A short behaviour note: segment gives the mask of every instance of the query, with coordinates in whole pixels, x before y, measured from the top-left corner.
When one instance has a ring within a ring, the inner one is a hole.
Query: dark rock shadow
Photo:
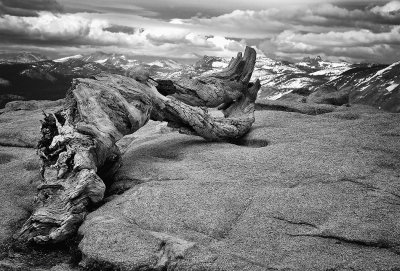
[[[5,164],[11,162],[11,161],[16,159],[15,158],[13,155],[6,153],[0,153],[0,165],[3,164]]]
[[[309,115],[317,115],[329,113],[334,111],[338,108],[335,105],[321,104],[303,103],[286,101],[275,100],[277,101],[271,100],[267,100],[259,100],[255,105],[255,109],[258,111],[266,110],[277,111],[292,112],[304,114]]]
[[[251,148],[261,148],[266,147],[271,143],[267,140],[263,139],[254,139],[240,138],[238,139],[229,141],[228,143],[233,144],[239,146]]]

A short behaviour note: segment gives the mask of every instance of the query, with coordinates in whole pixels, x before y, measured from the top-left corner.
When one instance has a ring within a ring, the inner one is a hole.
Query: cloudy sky
[[[53,57],[88,53],[96,51],[116,52],[190,59],[200,55],[233,56],[247,45],[254,46],[267,55],[274,58],[293,60],[309,55],[320,55],[325,58],[333,60],[342,59],[355,62],[363,61],[389,63],[400,60],[400,0],[389,1],[383,0],[370,1],[362,0],[163,0],[0,0],[0,44],[1,50],[17,51],[21,50],[45,53]]]

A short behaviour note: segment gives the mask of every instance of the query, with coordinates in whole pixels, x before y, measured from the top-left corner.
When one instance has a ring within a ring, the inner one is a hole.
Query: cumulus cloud
[[[319,31],[326,31],[348,27],[357,28],[363,28],[381,31],[383,25],[398,25],[400,21],[400,1],[394,1],[382,6],[376,6],[372,8],[356,9],[351,10],[328,3],[319,4],[311,6],[292,6],[281,8],[276,7],[263,10],[236,10],[230,13],[212,17],[193,17],[189,19],[177,19],[171,20],[171,23],[179,24],[183,27],[198,29],[205,31],[223,33],[232,37],[249,38],[265,38],[277,33],[290,29],[295,29],[312,32]]]
[[[285,31],[277,36],[274,40],[281,46],[289,45],[306,44],[314,45],[317,47],[326,46],[337,47],[342,47],[367,46],[377,44],[400,44],[400,26],[395,26],[390,32],[374,33],[369,30],[364,29],[360,30],[354,30],[342,32],[313,33],[302,34],[289,31]]]
[[[382,62],[389,63],[394,61],[400,59],[400,1],[393,1],[381,6],[369,7],[362,10],[358,9],[349,10],[334,6],[331,4],[326,4],[314,7],[312,11],[313,15],[319,16],[324,19],[314,27],[304,24],[304,19],[298,18],[294,18],[302,25],[282,32],[270,39],[265,40],[259,44],[260,48],[274,57],[279,57],[292,59],[302,57],[306,54],[319,54],[332,59],[336,59],[340,58],[359,62],[359,61]],[[331,25],[330,28],[321,27],[325,25]]]
[[[328,58],[337,59],[341,58],[355,61],[392,62],[394,58],[400,59],[400,53],[398,50],[400,47],[400,26],[395,26],[389,32],[375,33],[365,29],[340,32],[314,33],[297,33],[293,31],[285,31],[278,35],[274,38],[263,42],[259,45],[262,50],[272,52],[277,56],[285,58],[300,58],[305,55],[310,54],[319,54]]]
[[[278,33],[287,27],[287,23],[283,21],[275,20],[273,16],[281,11],[277,9],[270,9],[268,10],[257,11],[251,10],[236,10],[231,13],[209,18],[198,17],[194,17],[190,19],[182,20],[173,20],[170,22],[175,24],[179,23],[183,29],[183,27],[197,31],[207,32],[211,34],[228,35],[231,37],[242,38],[264,38],[272,33]]]
[[[306,54],[320,54],[330,58],[336,58],[341,57],[355,61],[364,61],[369,60],[385,62],[393,61],[393,57],[400,58],[400,54],[396,51],[400,44],[399,24],[400,20],[400,1],[392,1],[382,5],[368,6],[363,6],[356,8],[348,8],[344,5],[338,6],[331,3],[324,3],[305,7],[293,6],[282,8],[276,7],[263,10],[236,10],[230,13],[212,17],[193,17],[189,19],[176,19],[171,22],[181,26],[200,31],[215,33],[236,38],[242,38],[260,40],[259,46],[267,55],[292,59],[302,57]],[[218,26],[218,30],[214,29]]]
[[[234,54],[237,49],[244,49],[244,44],[240,42],[222,37],[213,37],[192,33],[184,29],[177,29],[166,32],[161,29],[154,29],[148,30],[141,28],[136,28],[114,25],[105,20],[97,19],[89,19],[79,14],[55,14],[47,12],[40,12],[38,17],[23,17],[8,15],[0,16],[0,36],[32,43],[44,43],[50,45],[63,45],[70,44],[74,46],[89,46],[106,47],[104,46],[118,47],[131,50],[132,52],[149,54],[154,55],[168,55],[172,57],[176,57],[189,56],[192,52],[209,53],[224,56],[230,56]]]
[[[377,6],[371,9],[372,12],[380,14],[384,16],[395,16],[400,14],[400,1],[392,1],[382,6]]]

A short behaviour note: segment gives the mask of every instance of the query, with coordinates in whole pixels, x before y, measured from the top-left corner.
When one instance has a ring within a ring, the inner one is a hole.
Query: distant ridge
[[[31,63],[40,61],[49,60],[49,58],[43,55],[37,53],[27,52],[0,52],[0,63]]]

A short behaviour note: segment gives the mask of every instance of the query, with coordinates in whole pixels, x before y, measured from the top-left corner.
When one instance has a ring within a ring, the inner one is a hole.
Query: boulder
[[[35,185],[39,179],[39,175],[40,163],[34,149],[4,147],[0,147],[0,187],[0,198],[2,203],[2,207],[0,210],[0,214],[2,218],[0,221],[0,243],[4,244],[12,235],[15,230],[17,225],[21,224],[21,220],[27,217],[31,210],[32,206],[32,201],[35,194]]]
[[[398,126],[400,115],[381,112],[368,107],[356,106],[351,108],[340,107],[334,112],[316,116],[277,111],[256,111],[256,120],[250,133],[240,141],[229,143],[210,143],[201,138],[169,132],[162,134],[155,130],[128,145],[123,157],[123,165],[115,176],[115,184],[128,190],[120,189],[117,196],[110,196],[104,205],[88,215],[79,232],[83,237],[80,246],[83,256],[83,265],[94,270],[99,267],[120,270],[353,270],[397,270],[400,266],[400,191],[399,176],[400,130]]]
[[[24,100],[25,98],[21,96],[17,95],[9,94],[0,94],[0,112],[2,111],[5,105],[9,102],[17,100]],[[8,86],[9,84],[9,82],[8,81],[1,78],[0,79],[0,86]]]
[[[44,118],[43,112],[54,112],[61,107],[63,99],[56,101],[14,101],[7,104],[4,110],[4,113],[0,114],[0,146],[30,147],[31,148],[35,147],[41,136],[40,131],[40,121]]]

